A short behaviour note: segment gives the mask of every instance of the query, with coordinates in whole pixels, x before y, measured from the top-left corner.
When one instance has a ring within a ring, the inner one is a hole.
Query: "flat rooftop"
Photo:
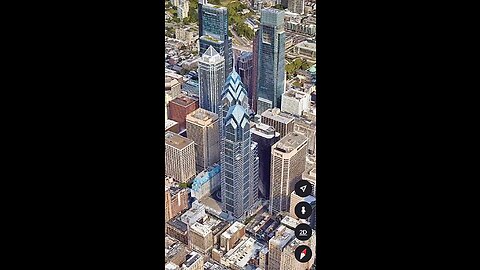
[[[297,149],[308,141],[307,137],[301,133],[295,132],[291,132],[281,139],[275,144],[272,147],[276,150],[284,153],[288,153],[293,151],[293,150]]]
[[[286,225],[282,225],[277,229],[276,234],[273,238],[269,240],[269,243],[271,243],[277,246],[284,247],[289,243],[292,238],[295,238],[295,234],[294,231],[286,227],[284,226]]]
[[[187,138],[177,134],[170,131],[167,131],[165,134],[165,144],[176,148],[178,149],[182,149],[188,146],[189,145],[194,143],[193,140],[191,140]]]
[[[285,96],[294,98],[300,100],[300,99],[308,97],[308,95],[304,92],[292,89],[290,89],[284,93]]]
[[[176,218],[175,218],[171,220],[166,223],[177,229],[183,233],[187,232],[187,225],[183,222],[180,220]]]
[[[273,119],[275,121],[287,124],[288,123],[294,120],[295,117],[293,116],[280,111],[280,109],[276,108],[272,109],[269,109],[265,111],[261,114],[262,119],[265,118]]]
[[[228,239],[232,237],[231,236],[237,232],[241,229],[245,227],[245,225],[237,221],[229,227],[226,231],[222,233],[222,236]]]
[[[210,123],[215,121],[218,119],[218,115],[212,112],[206,110],[202,108],[200,108],[196,110],[187,115],[187,118],[186,116],[187,121],[191,121],[202,125]]]
[[[185,106],[184,107],[192,104],[196,102],[197,100],[193,98],[186,96],[181,96],[169,101],[181,106]]]
[[[191,253],[187,255],[187,259],[184,264],[187,267],[189,267],[194,264],[197,260],[201,259],[201,256],[197,253],[193,251]]]
[[[210,233],[212,233],[212,231],[208,226],[201,224],[197,222],[190,226],[190,230],[195,231],[195,232],[203,237],[205,237]]]
[[[251,127],[251,129],[250,129],[252,133],[269,139],[278,136],[280,136],[280,133],[275,131],[274,127],[261,123],[254,123]]]

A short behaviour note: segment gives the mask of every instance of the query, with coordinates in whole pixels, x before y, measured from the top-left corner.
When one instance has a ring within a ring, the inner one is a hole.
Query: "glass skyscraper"
[[[225,72],[224,59],[211,45],[204,53],[199,61],[198,67],[199,87],[199,104],[201,108],[217,114],[219,113],[218,109],[220,105],[221,95],[224,83]]]
[[[284,12],[273,8],[269,8],[261,10],[261,21],[258,33],[258,46],[256,59],[258,68],[257,72],[257,114],[261,114],[266,110],[270,108],[280,108],[282,95],[285,88],[285,42],[284,19]]]
[[[235,64],[236,65],[236,69],[240,77],[246,88],[248,94],[249,104],[250,108],[257,107],[255,103],[256,98],[253,85],[254,85],[253,76],[254,69],[253,68],[253,54],[250,52],[243,51],[239,56]]]
[[[228,13],[226,8],[205,3],[200,0],[199,3],[199,39],[200,47],[199,49],[200,55],[203,55],[207,49],[211,46],[225,58],[225,80],[232,71],[233,67],[233,62],[232,39],[228,37]]]
[[[221,182],[222,204],[223,210],[228,213],[239,219],[243,219],[251,214],[251,210],[255,210],[255,206],[258,201],[258,147],[256,143],[251,143],[250,124],[248,110],[248,99],[246,90],[237,72],[234,70],[228,77],[222,92],[222,98],[221,113],[223,122],[221,126]]]

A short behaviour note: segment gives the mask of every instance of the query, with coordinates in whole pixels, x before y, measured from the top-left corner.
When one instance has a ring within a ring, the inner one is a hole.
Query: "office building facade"
[[[224,212],[232,215],[237,218],[245,218],[249,213],[255,203],[255,193],[253,181],[255,177],[252,173],[252,161],[256,158],[252,158],[250,128],[249,116],[247,112],[248,106],[248,100],[247,93],[238,73],[233,71],[227,79],[222,95],[222,105],[221,146],[221,180],[222,204]]]
[[[173,120],[177,122],[181,134],[186,128],[186,116],[190,113],[194,111],[199,108],[198,100],[194,98],[186,96],[179,96],[169,102],[168,109],[169,115],[169,119]]]
[[[269,109],[265,111],[261,114],[261,123],[274,127],[275,130],[280,133],[280,138],[282,138],[294,130],[294,123],[295,117],[286,113],[281,112],[279,108],[275,108],[273,109]]]
[[[165,134],[165,175],[171,177],[177,181],[181,183],[186,183],[193,179],[196,175],[195,164],[195,155],[194,142],[189,139],[172,132],[168,131]]]
[[[289,211],[290,195],[294,188],[294,184],[299,180],[300,180],[305,169],[308,139],[307,137],[300,133],[295,132],[291,132],[277,142],[272,148],[271,152],[272,156],[271,169],[271,174],[270,201],[269,210],[271,214],[277,214],[284,211]]]
[[[224,84],[225,70],[224,59],[211,45],[204,53],[199,61],[198,71],[199,81],[199,99],[200,107],[208,111],[218,114],[218,108],[220,104],[220,97]]]
[[[281,97],[284,91],[286,75],[285,70],[285,42],[284,19],[284,12],[273,8],[261,9],[261,21],[259,29],[257,59],[258,64],[257,75],[257,88],[256,90],[258,98],[257,103],[257,113],[261,114],[266,110],[272,108],[281,108]]]
[[[236,66],[236,70],[245,86],[248,95],[249,103],[250,108],[253,109],[253,104],[256,99],[253,84],[254,86],[253,75],[254,68],[253,65],[253,53],[249,52],[243,51],[239,56],[235,64]]]

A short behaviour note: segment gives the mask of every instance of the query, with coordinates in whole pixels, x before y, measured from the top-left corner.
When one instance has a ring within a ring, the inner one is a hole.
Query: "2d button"
[[[309,246],[303,245],[299,245],[295,250],[295,258],[300,262],[305,263],[303,262],[307,262],[311,259],[312,255],[312,251]]]
[[[311,236],[312,234],[312,230],[310,226],[308,224],[302,223],[303,224],[299,224],[295,229],[295,235],[297,239],[304,241],[308,240]]]
[[[301,197],[306,197],[312,194],[313,187],[311,183],[306,180],[299,180],[295,185],[295,194],[296,194]]]
[[[305,219],[309,218],[312,212],[312,208],[310,204],[307,202],[299,202],[295,207],[294,211],[295,211],[296,216],[300,219]]]

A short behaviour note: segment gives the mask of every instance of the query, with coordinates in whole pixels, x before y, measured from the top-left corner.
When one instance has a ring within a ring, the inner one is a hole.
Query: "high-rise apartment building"
[[[305,0],[288,0],[288,7],[287,7],[289,11],[295,13],[300,14],[304,14],[305,2]]]
[[[169,119],[173,120],[177,122],[179,126],[180,133],[186,129],[186,116],[190,113],[194,111],[199,108],[198,104],[198,100],[194,98],[186,96],[180,96],[169,102],[168,113],[169,111]]]
[[[259,35],[257,56],[258,66],[257,86],[256,91],[258,97],[257,104],[257,113],[261,114],[266,110],[272,108],[281,108],[281,96],[284,92],[286,75],[285,70],[285,42],[284,19],[284,11],[279,10],[272,8],[261,9],[261,21],[258,33]]]
[[[264,198],[269,199],[270,195],[270,172],[271,154],[271,148],[275,143],[279,141],[280,137],[280,133],[275,131],[273,127],[265,124],[259,123],[254,124],[256,125],[252,125],[251,132],[252,141],[256,142],[258,145],[259,171],[259,183],[258,183],[260,195]]]
[[[253,110],[253,104],[256,99],[255,94],[254,87],[253,73],[254,69],[253,68],[253,54],[250,52],[243,51],[239,56],[235,64],[236,66],[236,70],[245,86],[248,94],[249,105]]]
[[[204,255],[209,254],[213,246],[213,237],[212,230],[207,226],[197,222],[189,227],[189,247],[194,250]]]
[[[277,142],[272,148],[271,152],[272,156],[271,169],[271,176],[270,203],[269,210],[271,214],[277,214],[283,211],[289,211],[290,194],[294,189],[294,184],[301,179],[302,174],[305,170],[305,162],[307,151],[308,138],[301,133],[291,132]]]
[[[218,108],[220,105],[220,97],[224,84],[225,71],[224,58],[210,45],[199,61],[198,69],[199,83],[199,95],[200,107],[211,112],[218,114]]]
[[[261,123],[274,127],[275,130],[280,133],[280,138],[282,138],[294,130],[294,121],[295,117],[287,113],[281,112],[279,108],[275,108],[273,109],[269,109],[265,111],[261,114]]]
[[[201,0],[199,2],[199,47],[200,45],[199,52],[202,56],[211,45],[218,53],[224,57],[225,61],[225,80],[233,70],[233,60],[232,39],[228,37],[228,13],[226,8],[205,3]]]
[[[196,174],[195,165],[195,155],[194,142],[190,139],[184,137],[169,131],[165,132],[165,175],[173,178],[177,181],[183,183],[188,182],[194,178]]]
[[[226,213],[230,214],[239,219],[245,218],[253,209],[256,202],[254,193],[258,193],[254,188],[255,176],[251,174],[255,171],[250,167],[256,165],[251,162],[257,158],[250,156],[256,154],[252,152],[249,116],[247,112],[248,102],[247,93],[238,73],[234,70],[227,79],[225,86],[222,93],[222,108],[221,113],[222,117],[221,134],[221,180],[222,202],[223,209]]]

